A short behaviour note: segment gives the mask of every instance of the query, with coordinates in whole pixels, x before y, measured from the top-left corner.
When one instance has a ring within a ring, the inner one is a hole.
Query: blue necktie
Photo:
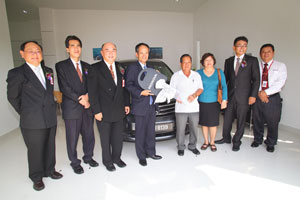
[[[152,105],[153,101],[153,97],[151,95],[150,97],[149,104]],[[148,66],[144,65],[144,69],[147,69],[147,67]]]

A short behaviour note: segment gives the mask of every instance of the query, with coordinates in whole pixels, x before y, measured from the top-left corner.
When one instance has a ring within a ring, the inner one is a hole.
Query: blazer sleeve
[[[94,115],[102,112],[102,110],[100,104],[98,95],[99,95],[98,81],[96,67],[95,65],[91,65],[88,70],[88,76],[87,74],[88,80],[88,90],[89,100],[92,111]]]
[[[138,75],[135,73],[136,71],[137,70],[133,68],[136,66],[128,66],[126,70],[125,71],[125,87],[134,98],[139,98],[141,97],[141,93],[143,90],[139,87],[135,81]]]
[[[21,97],[22,87],[24,79],[23,75],[19,72],[14,69],[8,72],[7,83],[7,96],[8,100],[19,115],[21,111]]]
[[[258,59],[255,57],[253,57],[252,74],[252,84],[251,97],[253,97],[257,98],[260,84],[260,75]]]
[[[58,83],[60,90],[63,94],[63,95],[76,102],[78,102],[78,99],[79,95],[73,91],[72,86],[68,81],[67,83],[66,73],[64,69],[63,68],[64,66],[58,63],[57,62],[55,66],[56,70],[58,79]]]

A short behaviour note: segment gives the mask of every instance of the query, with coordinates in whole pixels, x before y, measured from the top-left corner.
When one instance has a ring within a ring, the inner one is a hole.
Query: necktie
[[[262,90],[268,89],[268,64],[266,63],[265,62],[263,71],[262,76]]]
[[[148,96],[150,97],[149,104],[152,105],[153,101],[153,97],[152,96]],[[144,69],[147,69],[147,67],[148,66],[144,65]]]
[[[79,64],[77,62],[76,65],[76,70],[80,79],[81,83],[82,81],[82,74],[79,68]]]
[[[240,61],[239,63],[240,58],[237,58],[235,72],[236,77],[237,76],[240,65]]]
[[[114,72],[112,68],[112,65],[110,65],[110,72],[112,76],[113,79],[115,80]]]
[[[43,71],[41,67],[37,67],[35,68],[37,72],[38,78],[45,89],[46,89],[46,84],[44,75]]]

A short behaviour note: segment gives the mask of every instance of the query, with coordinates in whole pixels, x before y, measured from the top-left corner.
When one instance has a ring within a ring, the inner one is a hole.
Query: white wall
[[[179,57],[184,53],[188,53],[193,54],[193,13],[150,12],[128,11],[108,11],[86,10],[53,10],[54,37],[56,49],[56,55],[57,61],[65,59],[67,55],[65,51],[64,41],[67,35],[73,34],[78,36],[83,41],[83,50],[82,59],[90,63],[94,63],[92,56],[92,48],[100,47],[104,42],[111,41],[117,45],[118,53],[118,59],[122,59],[135,58],[134,46],[140,42],[145,42],[154,47],[163,47],[163,60],[174,70],[179,70]],[[41,20],[41,27],[43,27],[43,23]]]
[[[210,52],[214,53],[217,59],[217,67],[223,68],[225,58],[233,55],[232,49],[233,41],[236,36],[244,35],[248,37],[249,41],[248,47],[248,51],[255,56],[259,56],[259,49],[263,43],[273,43],[275,46],[275,59],[285,63],[288,69],[288,78],[284,90],[280,93],[283,98],[283,110],[281,122],[284,125],[300,129],[299,117],[300,111],[299,79],[300,69],[299,62],[300,48],[300,26],[299,24],[300,14],[299,10],[300,6],[300,1],[296,0],[253,0],[249,1],[243,0],[228,0],[224,1],[218,0],[209,0],[202,7],[198,9],[194,16],[194,44],[197,40],[201,40],[201,53]]]
[[[9,69],[13,68],[13,61],[11,45],[10,40],[8,24],[6,10],[5,2],[4,0],[0,0],[0,37],[0,66],[1,70],[0,77],[0,108],[1,112],[0,119],[0,136],[18,127],[19,122],[18,119],[19,119],[17,114],[16,113],[9,104],[7,100],[6,89],[7,84],[6,83],[7,73]]]

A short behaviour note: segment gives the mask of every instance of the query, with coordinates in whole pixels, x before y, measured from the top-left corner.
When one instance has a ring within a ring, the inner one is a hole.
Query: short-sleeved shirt
[[[196,97],[190,104],[187,100],[189,96],[193,94],[199,89],[203,89],[203,87],[201,77],[197,72],[191,71],[191,73],[188,77],[184,74],[182,70],[180,70],[172,75],[170,83],[170,86],[176,89],[176,93],[175,98],[178,100],[182,101],[182,103],[180,103],[176,101],[175,108],[175,112],[178,113],[188,113],[199,112],[199,105]]]

